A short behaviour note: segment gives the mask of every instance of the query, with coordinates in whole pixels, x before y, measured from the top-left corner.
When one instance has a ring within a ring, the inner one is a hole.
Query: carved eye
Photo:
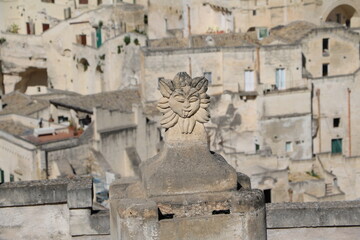
[[[184,103],[185,102],[185,98],[181,96],[177,96],[176,95],[175,100],[181,103]]]
[[[198,97],[193,96],[189,98],[189,102],[194,102],[198,101]]]

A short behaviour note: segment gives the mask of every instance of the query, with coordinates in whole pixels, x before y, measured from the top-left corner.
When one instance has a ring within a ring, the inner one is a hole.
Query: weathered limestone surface
[[[221,239],[266,240],[265,204],[262,190],[252,190],[249,177],[241,173],[237,173],[220,155],[209,151],[206,134],[203,123],[209,120],[207,109],[210,100],[206,94],[208,81],[203,77],[191,79],[186,73],[178,73],[173,80],[159,80],[160,90],[163,96],[158,105],[159,110],[164,113],[161,123],[166,130],[165,137],[165,144],[162,152],[140,165],[140,179],[121,179],[114,182],[110,189],[111,223],[111,239],[147,239],[151,240],[194,239]]]
[[[191,135],[187,135],[181,134],[180,129],[175,127],[170,129],[166,132],[166,141],[164,149],[162,153],[147,161],[141,166],[141,169],[146,190],[149,196],[168,195],[215,191],[235,190],[237,186],[237,176],[235,171],[226,161],[223,157],[215,153],[210,153],[207,146],[205,130],[203,126],[197,123]]]
[[[78,239],[109,239],[110,225],[108,211],[93,211],[92,180],[91,176],[82,178],[64,179],[21,182],[5,183],[0,185],[0,239],[69,239],[73,238]]]
[[[310,239],[325,240],[338,240],[357,239],[360,235],[360,201],[339,201],[337,202],[286,203],[267,204],[266,207],[267,222],[268,228],[267,232],[269,240],[280,240],[290,238],[296,240]]]
[[[360,226],[360,201],[338,201],[336,202],[320,202],[298,203],[292,203],[270,204],[267,205],[267,222],[268,228],[290,228],[313,227],[349,226]]]

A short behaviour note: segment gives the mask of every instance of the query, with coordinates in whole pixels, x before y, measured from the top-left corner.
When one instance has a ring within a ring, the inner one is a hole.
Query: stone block
[[[238,188],[249,189],[251,189],[251,184],[250,177],[249,177],[246,175],[240,172],[237,172],[237,176]]]
[[[20,182],[6,183],[0,185],[0,207],[13,206],[17,206],[38,205],[45,204],[66,203],[67,199],[67,190],[68,180],[64,179],[58,179],[54,180],[45,180]]]
[[[75,178],[70,181],[67,187],[67,202],[68,206],[70,209],[77,208],[91,208],[92,206],[93,197],[92,184],[92,178],[90,177],[87,177],[83,178]]]
[[[129,240],[131,239],[152,240],[158,239],[158,209],[156,203],[150,200],[140,199],[123,199],[118,201],[117,203],[113,203],[112,207],[116,206],[117,208],[116,216],[112,216],[112,221],[116,221],[111,223],[116,229],[112,229],[111,233],[112,239],[116,239]]]
[[[317,227],[340,226],[360,226],[360,201],[339,201],[337,202],[319,202],[297,203],[284,203],[268,204],[266,205],[267,211],[268,228],[284,228]]]
[[[242,191],[204,193],[155,197],[150,200],[140,199],[127,199],[117,200],[117,217],[113,216],[116,222],[115,226],[111,227],[117,230],[117,236],[112,239],[152,239],[160,240],[185,239],[189,240],[202,239],[233,239],[266,240],[266,234],[265,205],[262,191],[258,190],[240,190]]]

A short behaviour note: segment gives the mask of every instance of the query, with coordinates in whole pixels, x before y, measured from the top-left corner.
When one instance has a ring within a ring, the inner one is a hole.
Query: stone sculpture
[[[191,134],[195,126],[196,122],[203,123],[208,122],[210,117],[207,109],[210,102],[210,98],[206,93],[208,85],[208,80],[203,77],[198,77],[193,79],[186,73],[182,72],[175,76],[174,80],[170,80],[160,79],[159,81],[160,91],[163,97],[159,100],[158,109],[164,114],[161,123],[164,128],[170,128],[177,125],[179,126],[183,134]]]

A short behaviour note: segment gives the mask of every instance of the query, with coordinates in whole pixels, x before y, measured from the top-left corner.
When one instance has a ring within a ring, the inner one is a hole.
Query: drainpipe
[[[351,98],[350,100],[351,95],[351,91],[348,87],[347,92],[348,90],[348,132],[349,148],[349,156],[350,158],[352,154],[351,151]]]
[[[320,113],[321,115],[320,106],[320,89],[317,89],[316,93],[318,105],[318,120],[319,136],[319,153],[321,153],[321,120]]]

